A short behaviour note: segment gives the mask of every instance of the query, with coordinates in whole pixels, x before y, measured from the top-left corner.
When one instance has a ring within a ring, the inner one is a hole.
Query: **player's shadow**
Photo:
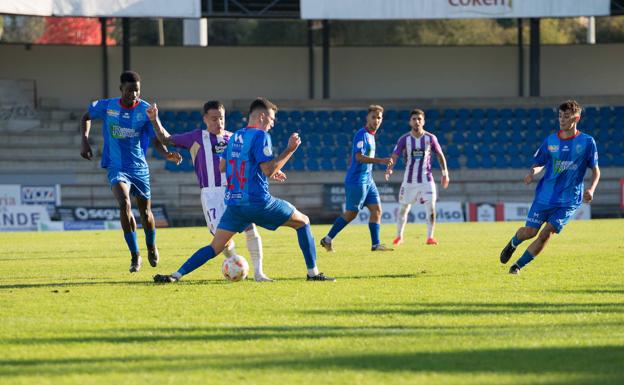
[[[556,293],[569,294],[587,294],[591,295],[604,294],[609,294],[620,295],[624,294],[624,286],[616,286],[612,288],[611,287],[607,288],[584,288],[566,289],[562,289],[552,290]]]
[[[309,374],[314,372],[327,374],[351,371],[355,373],[405,374],[445,374],[465,376],[478,375],[482,376],[491,375],[521,376],[516,379],[547,376],[548,385],[579,384],[624,384],[624,372],[621,365],[624,360],[624,350],[621,346],[605,345],[601,346],[582,346],[470,349],[446,351],[442,348],[437,351],[413,352],[380,352],[334,353],[330,350],[315,354],[308,352],[297,353],[293,352],[256,354],[229,354],[225,352],[191,355],[183,349],[171,349],[150,355],[125,356],[18,359],[0,359],[0,374],[4,378],[18,378],[24,376],[44,376],[50,379],[71,375],[88,375],[131,374],[135,376],[153,373],[175,373],[179,375],[203,369],[217,372],[226,370],[230,373],[246,373],[250,370],[273,371],[277,373]]]
[[[306,314],[322,314],[332,316],[351,316],[356,315],[381,316],[394,315],[411,316],[430,315],[434,316],[447,315],[482,315],[505,314],[565,314],[588,313],[613,313],[620,314],[624,313],[624,302],[576,303],[544,303],[522,302],[488,303],[444,302],[434,303],[410,303],[386,305],[382,308],[373,309],[365,308],[352,308],[332,310],[324,309],[309,309],[302,312]]]
[[[0,290],[26,289],[37,288],[47,288],[64,289],[73,287],[94,286],[116,286],[120,285],[147,286],[164,286],[166,285],[154,283],[150,276],[146,276],[145,281],[76,281],[58,282],[36,283],[14,284],[6,284],[0,285]],[[219,285],[228,284],[228,281],[221,279],[216,280],[194,280],[182,281],[175,284],[176,286],[197,285]]]

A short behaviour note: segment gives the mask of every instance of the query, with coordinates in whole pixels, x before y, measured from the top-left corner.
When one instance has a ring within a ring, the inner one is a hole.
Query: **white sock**
[[[180,280],[182,277],[182,273],[181,275],[178,271],[171,273],[171,276],[178,280]]]
[[[247,248],[250,254],[253,263],[255,275],[264,275],[263,270],[263,255],[262,240],[258,231],[256,227],[252,226],[253,227],[245,231]]]
[[[409,210],[410,212],[411,205],[409,204],[402,204],[400,205],[399,214],[397,220],[397,236],[403,238],[404,233],[404,229],[407,221]]]
[[[327,235],[324,237],[324,239],[326,242],[331,243],[332,239],[332,238]]]
[[[314,268],[310,269],[308,269],[308,276],[312,277],[320,274],[317,267],[315,266]]]
[[[427,234],[427,238],[433,238],[434,236],[435,224],[433,220],[432,222],[432,216],[434,208],[432,203],[433,202],[429,201],[425,203],[426,214]]]
[[[224,250],[223,249],[223,253],[227,259],[228,258],[229,258],[235,255],[236,255],[235,247],[235,243],[233,239],[232,239],[226,246]]]

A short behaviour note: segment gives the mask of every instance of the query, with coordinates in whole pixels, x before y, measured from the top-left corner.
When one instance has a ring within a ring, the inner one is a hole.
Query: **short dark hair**
[[[219,101],[215,100],[211,100],[211,101],[206,102],[203,107],[203,113],[206,114],[209,110],[213,109],[217,109],[217,110],[221,109],[225,109],[224,105]]]
[[[273,110],[277,113],[278,109],[276,105],[267,99],[262,97],[258,97],[251,103],[249,111],[249,114],[253,113],[256,110],[260,110],[260,109],[268,111],[269,110]]]
[[[121,74],[120,79],[121,84],[125,83],[134,83],[139,82],[141,81],[140,77],[138,73],[134,71],[125,71]]]
[[[419,109],[414,109],[412,110],[411,110],[409,118],[412,119],[410,118],[414,115],[422,115],[424,119],[425,115],[425,114],[423,110]]]
[[[559,110],[565,112],[571,112],[574,114],[580,113],[582,109],[581,105],[575,100],[569,99],[571,100],[567,100],[559,105]]]
[[[370,113],[376,111],[383,113],[384,112],[384,108],[382,106],[378,105],[369,105],[368,109],[368,113]]]

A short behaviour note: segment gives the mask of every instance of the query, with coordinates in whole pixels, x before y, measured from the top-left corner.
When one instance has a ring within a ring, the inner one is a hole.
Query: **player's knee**
[[[123,197],[118,199],[118,205],[120,210],[124,212],[127,212],[131,210],[131,202],[129,198],[130,197]]]
[[[344,220],[345,219],[347,222],[351,222],[357,216],[357,212],[351,211],[345,211],[342,215]]]
[[[536,236],[538,232],[538,229],[530,227],[524,227],[520,229],[521,237],[524,239],[530,239]]]
[[[539,239],[543,241],[548,241],[554,232],[554,229],[552,229],[548,227],[545,227],[539,234]]]

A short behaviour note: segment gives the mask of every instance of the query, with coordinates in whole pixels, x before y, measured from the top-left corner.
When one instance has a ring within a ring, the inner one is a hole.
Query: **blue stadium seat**
[[[489,169],[493,168],[494,166],[494,159],[492,156],[488,155],[481,157],[480,165],[479,163],[480,168]]]
[[[161,160],[165,158],[154,148],[156,147],[151,146],[152,152],[151,150],[152,155],[155,159],[159,159]]]
[[[606,106],[604,107],[600,107],[599,111],[599,115],[601,119],[611,119],[613,110],[612,109],[610,106]]]
[[[390,121],[397,120],[398,118],[398,111],[394,110],[387,110],[385,111],[384,112],[384,120],[388,120]]]
[[[513,131],[514,131],[518,132],[523,130],[523,122],[521,119],[517,118],[512,120],[511,119],[511,123],[509,128]],[[500,130],[500,126],[499,124],[499,128]]]
[[[337,171],[343,171],[347,170],[347,159],[341,156],[340,156],[335,160],[334,164],[336,172]]]
[[[496,156],[495,154],[494,167],[497,168],[509,168],[510,166],[510,160],[505,156],[501,154],[497,154]]]
[[[328,111],[324,110],[321,110],[317,112],[317,119],[320,121],[325,121],[325,122],[330,120],[330,115]]]
[[[510,142],[506,149],[506,153],[513,158],[514,157],[520,154],[520,145],[514,142]]]
[[[537,108],[530,108],[528,111],[529,120],[530,119],[535,121],[540,119],[541,117],[541,111]]]
[[[511,119],[513,117],[513,113],[511,109],[509,108],[504,108],[500,110],[499,111],[499,118],[507,120]]]
[[[553,108],[546,108],[542,109],[542,118],[545,119],[554,119],[558,118],[558,115]]]
[[[202,119],[202,113],[199,111],[195,110],[190,113],[190,120],[193,121],[201,121]]]
[[[450,131],[452,128],[452,124],[450,120],[449,119],[445,119],[440,121],[438,126],[438,130],[445,132]]]
[[[284,171],[288,171],[292,170],[293,166],[292,168],[292,162],[294,161],[290,160],[282,167],[283,172]]]
[[[524,160],[522,157],[518,156],[510,156],[510,162],[509,164],[511,168],[524,168],[529,166],[530,165],[526,165]]]
[[[529,116],[528,111],[524,108],[516,108],[514,111],[514,115],[516,119],[521,119],[519,120],[525,119]]]
[[[305,163],[303,159],[297,158],[293,160],[292,161],[292,165],[294,170],[297,171],[305,171]]]
[[[453,133],[451,140],[454,144],[459,145],[460,145],[464,143],[466,139],[463,132],[459,131],[457,131]]]
[[[319,163],[317,159],[308,159],[306,163],[306,167],[308,171],[320,171],[320,168]]]
[[[175,112],[171,111],[164,111],[162,114],[163,120],[169,121],[173,121],[176,120],[176,116]]]
[[[480,160],[476,157],[468,157],[466,163],[466,167],[470,169],[474,169],[479,168],[480,164]]]
[[[243,114],[238,110],[233,110],[228,113],[227,114],[228,117],[233,120],[237,122],[241,122],[239,121],[243,120]],[[280,111],[277,111],[279,112],[275,115],[279,114]]]
[[[302,115],[303,119],[307,122],[314,122],[316,119],[316,112],[311,110],[305,110]]]
[[[332,160],[326,158],[321,161],[320,168],[324,171],[331,171],[335,168],[334,167]]]
[[[433,119],[438,119],[440,118],[440,114],[438,110],[434,109],[427,109],[425,112],[426,120]]]
[[[457,110],[457,117],[462,120],[468,120],[471,116],[471,111],[465,108],[462,108]]]
[[[168,161],[166,161],[165,164],[165,170],[172,172],[177,172],[181,171],[175,163]]]
[[[446,159],[447,161],[447,167],[450,169],[459,169],[460,167],[459,159],[456,157],[451,157]]]
[[[548,131],[553,131],[557,129],[558,128],[557,125],[553,119],[542,119],[541,122],[540,127],[545,130]]]
[[[478,154],[478,152],[474,144],[465,144],[463,147],[463,153],[466,157],[471,158],[475,158]]]
[[[189,120],[190,120],[190,115],[188,111],[178,111],[176,114],[176,120],[185,122]]]
[[[584,123],[583,124],[583,130],[585,130],[591,132],[595,131],[597,124],[595,118],[591,117],[582,117],[580,122]]]
[[[479,108],[475,109],[473,109],[471,113],[473,119],[478,119],[480,120],[485,118],[486,114],[484,110]]]
[[[336,135],[336,145],[339,147],[345,147],[349,146],[350,142],[350,139],[348,135],[344,133],[343,133]]]
[[[612,128],[612,124],[609,118],[601,118],[598,124],[598,127],[602,130],[607,130],[611,128]]]
[[[333,110],[335,111],[331,111],[330,116],[331,120],[336,121],[342,121],[343,119],[343,111],[337,110]]]
[[[511,128],[511,126],[508,120],[504,119],[505,120],[499,120],[497,127],[497,131],[509,131]]]
[[[398,113],[398,120],[402,121],[406,121],[409,119],[411,110],[400,110]]]
[[[289,113],[289,117],[291,121],[297,122],[301,120],[302,120],[302,112],[298,110],[293,110]]]
[[[323,134],[321,143],[322,143],[323,146],[334,146],[335,144],[335,140],[333,135],[331,134]]]
[[[450,157],[459,157],[460,155],[460,150],[458,145],[456,144],[452,144],[447,146],[446,147],[446,154]]]
[[[319,151],[317,146],[312,145],[306,149],[306,157],[309,158],[319,158],[320,154],[320,151]]]
[[[353,110],[349,110],[344,112],[344,118],[347,120],[352,121],[354,122],[359,120],[358,111]],[[385,119],[385,116],[384,117]]]
[[[454,121],[454,129],[457,130],[461,131],[465,131],[467,130],[468,122],[467,120],[462,119],[458,119]]]
[[[525,130],[528,132],[535,132],[537,129],[538,131],[538,121],[536,120],[530,119],[526,121]]]
[[[365,121],[367,116],[368,112],[367,110],[359,110],[357,115],[360,121]]]
[[[284,122],[288,120],[288,114],[287,112],[283,110],[279,110],[276,114],[276,118],[278,122]],[[233,117],[230,118],[234,119]],[[232,115],[231,113],[230,115]]]
[[[454,109],[446,109],[443,111],[443,115],[445,119],[456,119],[457,117],[457,111]]]
[[[336,150],[334,147],[324,146],[320,148],[320,157],[323,158],[331,158],[335,156],[336,151],[340,151],[341,150]]]
[[[619,155],[614,155],[611,165],[617,167],[624,167],[624,154],[617,154]]]
[[[613,164],[613,157],[609,154],[600,154],[600,149],[599,152],[599,166],[602,167],[611,167]]]
[[[473,119],[469,124],[469,129],[472,133],[476,133],[482,129],[483,127],[481,121],[477,119]]]
[[[497,118],[498,116],[498,110],[497,110],[493,108],[490,108],[486,109],[486,115],[487,119],[492,120]]]
[[[493,132],[492,130],[484,130],[480,138],[481,141],[485,143],[490,143],[494,141],[494,137]]]

